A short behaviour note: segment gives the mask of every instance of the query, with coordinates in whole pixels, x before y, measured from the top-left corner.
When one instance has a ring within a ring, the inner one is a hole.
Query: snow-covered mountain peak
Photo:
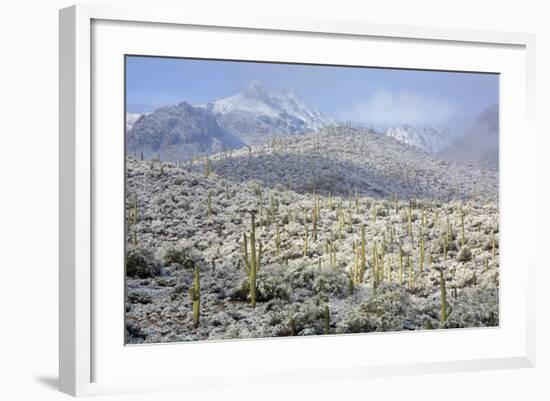
[[[206,108],[216,115],[222,126],[249,142],[255,142],[262,139],[266,134],[302,134],[317,130],[332,123],[332,120],[324,116],[321,112],[306,104],[294,91],[270,91],[258,81],[251,81],[245,85],[242,91],[234,95],[216,100],[208,104]]]

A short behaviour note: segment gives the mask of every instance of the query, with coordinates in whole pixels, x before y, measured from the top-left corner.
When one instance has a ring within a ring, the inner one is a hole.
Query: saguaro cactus
[[[399,250],[399,282],[401,286],[403,282],[403,251],[400,245]]]
[[[447,315],[446,286],[445,278],[443,273],[443,269],[439,269],[440,275],[440,289],[441,309],[440,324],[442,327],[445,323],[447,319]]]
[[[342,235],[343,226],[344,220],[343,213],[341,208],[341,204],[339,204],[338,213],[337,211],[338,225],[338,230],[339,240],[340,244],[341,244],[343,236]]]
[[[252,212],[251,217],[250,246],[250,258],[248,252],[248,242],[246,233],[243,233],[243,258],[245,269],[249,279],[249,290],[251,306],[255,308],[256,304],[256,287],[257,273],[259,272],[261,264],[262,248],[261,242],[259,245],[257,253],[256,250],[255,221],[255,215]]]
[[[192,303],[193,319],[193,327],[196,328],[199,326],[200,312],[200,286],[199,267],[195,265],[194,274],[194,281],[193,286],[189,290],[189,296]]]
[[[225,188],[226,196],[228,200],[231,199],[231,194],[229,185],[226,181],[225,186]]]
[[[464,246],[465,244],[465,239],[464,222],[464,213],[462,209],[461,212],[461,217],[460,215],[461,221],[461,245]]]
[[[129,202],[130,204],[128,214],[128,229],[131,233],[131,242],[134,247],[137,247],[138,243],[137,232],[137,227],[139,216],[138,204],[137,193]]]
[[[325,305],[324,310],[324,323],[323,327],[324,329],[324,334],[329,334],[330,324],[330,311],[328,305]]]
[[[380,276],[379,267],[380,269],[379,262],[379,258],[378,251],[376,243],[373,243],[372,258],[372,262],[373,278],[374,282],[373,283],[375,288],[377,287],[379,282]]]
[[[453,238],[452,225],[450,222],[449,217],[448,215],[447,218],[447,241],[450,242],[451,242]]]
[[[420,236],[420,252],[419,269],[420,273],[423,273],[424,264],[425,256],[425,251],[424,236],[422,233]]]
[[[412,211],[410,207],[408,209],[408,234],[411,238],[411,240],[413,235],[412,228]]]
[[[317,219],[318,217],[317,206],[315,203],[315,205],[312,212],[312,237],[313,241],[316,241],[317,239]]]
[[[426,208],[422,208],[422,227],[426,228],[426,220],[427,222],[426,215]]]
[[[307,221],[304,215],[304,248],[303,250],[304,256],[307,256],[308,252],[308,230]]]
[[[379,269],[379,271],[381,275],[382,280],[384,280],[384,276],[385,274],[384,270],[385,258],[385,245],[383,242],[380,246],[380,254],[379,252],[380,262],[379,266],[381,269],[382,270]]]
[[[333,235],[331,231],[330,235],[330,239],[328,244],[328,248],[330,259],[331,268],[336,266],[336,249],[334,244]]]
[[[276,251],[276,255],[278,256],[280,252],[280,245],[281,241],[280,236],[279,225],[280,224],[276,223],[276,234],[275,239]]]
[[[408,271],[408,285],[409,291],[412,287],[413,283],[413,272],[411,258],[410,256],[407,257]]]
[[[361,248],[360,250],[361,254],[360,263],[361,261],[360,268],[360,273],[359,280],[362,281],[364,273],[365,273],[366,269],[366,245],[365,232],[365,228],[364,224],[362,224],[361,229]]]
[[[360,247],[359,242],[358,240],[353,242],[353,248],[355,260],[354,268],[353,281],[354,284],[360,282],[361,269],[360,260]]]

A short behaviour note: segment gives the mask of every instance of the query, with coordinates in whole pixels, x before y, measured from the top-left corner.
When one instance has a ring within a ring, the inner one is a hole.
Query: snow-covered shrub
[[[258,275],[256,287],[258,301],[264,302],[273,299],[289,299],[292,290],[284,279],[284,268],[276,263],[274,265],[262,266]]]
[[[163,222],[159,219],[154,219],[151,223],[150,227],[152,232],[158,234],[162,234],[164,231],[164,226]]]
[[[342,297],[344,296],[348,287],[349,280],[347,276],[343,271],[330,267],[322,267],[318,272],[313,282],[312,288],[314,292],[324,298],[327,298],[331,296]]]
[[[452,278],[456,284],[456,286],[461,288],[470,286],[475,285],[477,281],[477,277],[475,271],[467,269],[458,269],[454,274]]]
[[[126,273],[127,277],[144,278],[154,277],[161,274],[161,270],[160,265],[158,261],[150,250],[139,247],[132,247],[134,246],[128,248],[126,256]]]
[[[404,322],[410,307],[410,296],[399,286],[392,284],[387,284],[383,283],[378,287],[377,292],[373,294],[365,300],[357,307],[348,312],[337,325],[336,331],[339,333],[356,333],[378,331],[395,331],[404,329]]]
[[[284,269],[279,265],[268,265],[266,266],[262,266],[258,274],[256,282],[256,296],[258,301],[265,302],[274,299],[288,300],[290,297],[291,289],[287,282],[284,279]],[[249,299],[250,286],[248,277],[243,277],[230,292],[229,295],[231,299],[244,301]]]
[[[451,309],[445,328],[497,326],[499,323],[499,304],[498,289],[480,289],[476,287],[470,287],[461,291],[457,300],[451,299]]]
[[[468,248],[464,246],[459,251],[457,255],[457,260],[461,262],[467,262],[471,260],[472,258],[472,254],[469,248]]]
[[[298,304],[291,316],[291,320],[289,320],[289,324],[293,325],[294,333],[296,335],[303,335],[322,334],[322,326],[323,310],[318,299],[308,299],[302,303]]]
[[[183,266],[186,260],[188,255],[188,251],[187,247],[180,243],[176,244],[170,244],[162,246],[158,251],[157,254],[162,263],[167,266],[174,264],[181,266]]]
[[[143,291],[132,291],[127,294],[127,302],[136,304],[137,303],[144,304],[148,304],[152,302],[152,299],[151,295]]]
[[[416,297],[412,303],[411,301],[411,310],[403,324],[403,330],[413,330],[421,328],[424,329],[435,329],[439,328],[441,307],[440,302],[439,295],[434,294],[433,296],[424,298],[420,297]]]
[[[147,334],[143,331],[138,322],[132,321],[126,321],[126,341],[130,343],[141,343],[147,338]]]
[[[286,280],[292,288],[304,288],[309,290],[313,290],[313,282],[317,274],[318,268],[309,264],[305,263],[297,263],[288,268],[285,274]]]

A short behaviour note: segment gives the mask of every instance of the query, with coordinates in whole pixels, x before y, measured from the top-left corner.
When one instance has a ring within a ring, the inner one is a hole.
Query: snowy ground
[[[211,171],[206,177],[204,159],[175,164],[127,159],[127,304],[126,322],[128,343],[161,342],[324,334],[328,317],[328,334],[489,326],[498,325],[499,286],[498,247],[498,179],[495,173],[450,164],[384,136],[351,129],[331,129],[314,135],[275,138],[266,145],[211,156],[208,164]],[[252,212],[255,216],[256,246],[262,245],[261,266],[257,275],[257,307],[250,306],[248,277],[243,266],[243,233],[250,237]],[[200,267],[200,320],[197,328],[193,328],[193,311],[189,291],[193,284],[193,264]],[[360,244],[362,226],[365,233],[365,272],[360,280],[354,274],[361,263]],[[441,268],[446,290],[447,318],[442,322]],[[373,271],[378,265],[376,286]],[[314,234],[313,213],[317,218]],[[280,240],[277,252],[277,228]]]

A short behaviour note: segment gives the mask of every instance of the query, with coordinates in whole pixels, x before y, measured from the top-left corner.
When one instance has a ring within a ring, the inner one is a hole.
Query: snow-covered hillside
[[[208,162],[163,163],[127,158],[127,259],[126,338],[129,343],[144,343],[245,338],[497,326],[499,322],[499,222],[496,175],[440,161],[433,156],[385,136],[358,129],[331,128],[306,136],[280,136],[267,144],[212,155]],[[258,303],[251,306],[250,279],[243,261],[252,251],[259,257],[255,289]],[[255,244],[244,246],[244,240],[254,238]]]
[[[184,160],[199,154],[206,154],[218,152],[224,149],[243,147],[244,143],[237,137],[220,127],[213,115],[205,109],[193,106],[184,101],[176,105],[163,107],[145,115],[141,115],[133,124],[126,134],[127,148],[129,154],[137,155],[142,153],[146,159],[158,156],[163,160]]]
[[[330,127],[308,135],[275,137],[269,144],[256,147],[256,156],[253,160],[253,165],[242,161],[248,157],[248,148],[232,151],[233,158],[212,157],[212,163],[228,180],[258,180],[268,187],[274,187],[278,184],[290,185],[294,191],[301,193],[313,192],[338,194],[344,196],[355,193],[381,198],[421,198],[445,200],[479,197],[498,199],[498,175],[493,172],[470,168],[425,152],[388,136],[378,134],[365,128]]]
[[[400,126],[388,128],[385,132],[386,136],[391,136],[399,141],[424,150],[429,153],[434,154],[438,152],[450,144],[454,138],[452,137],[447,129],[442,127],[422,127],[405,124]]]

